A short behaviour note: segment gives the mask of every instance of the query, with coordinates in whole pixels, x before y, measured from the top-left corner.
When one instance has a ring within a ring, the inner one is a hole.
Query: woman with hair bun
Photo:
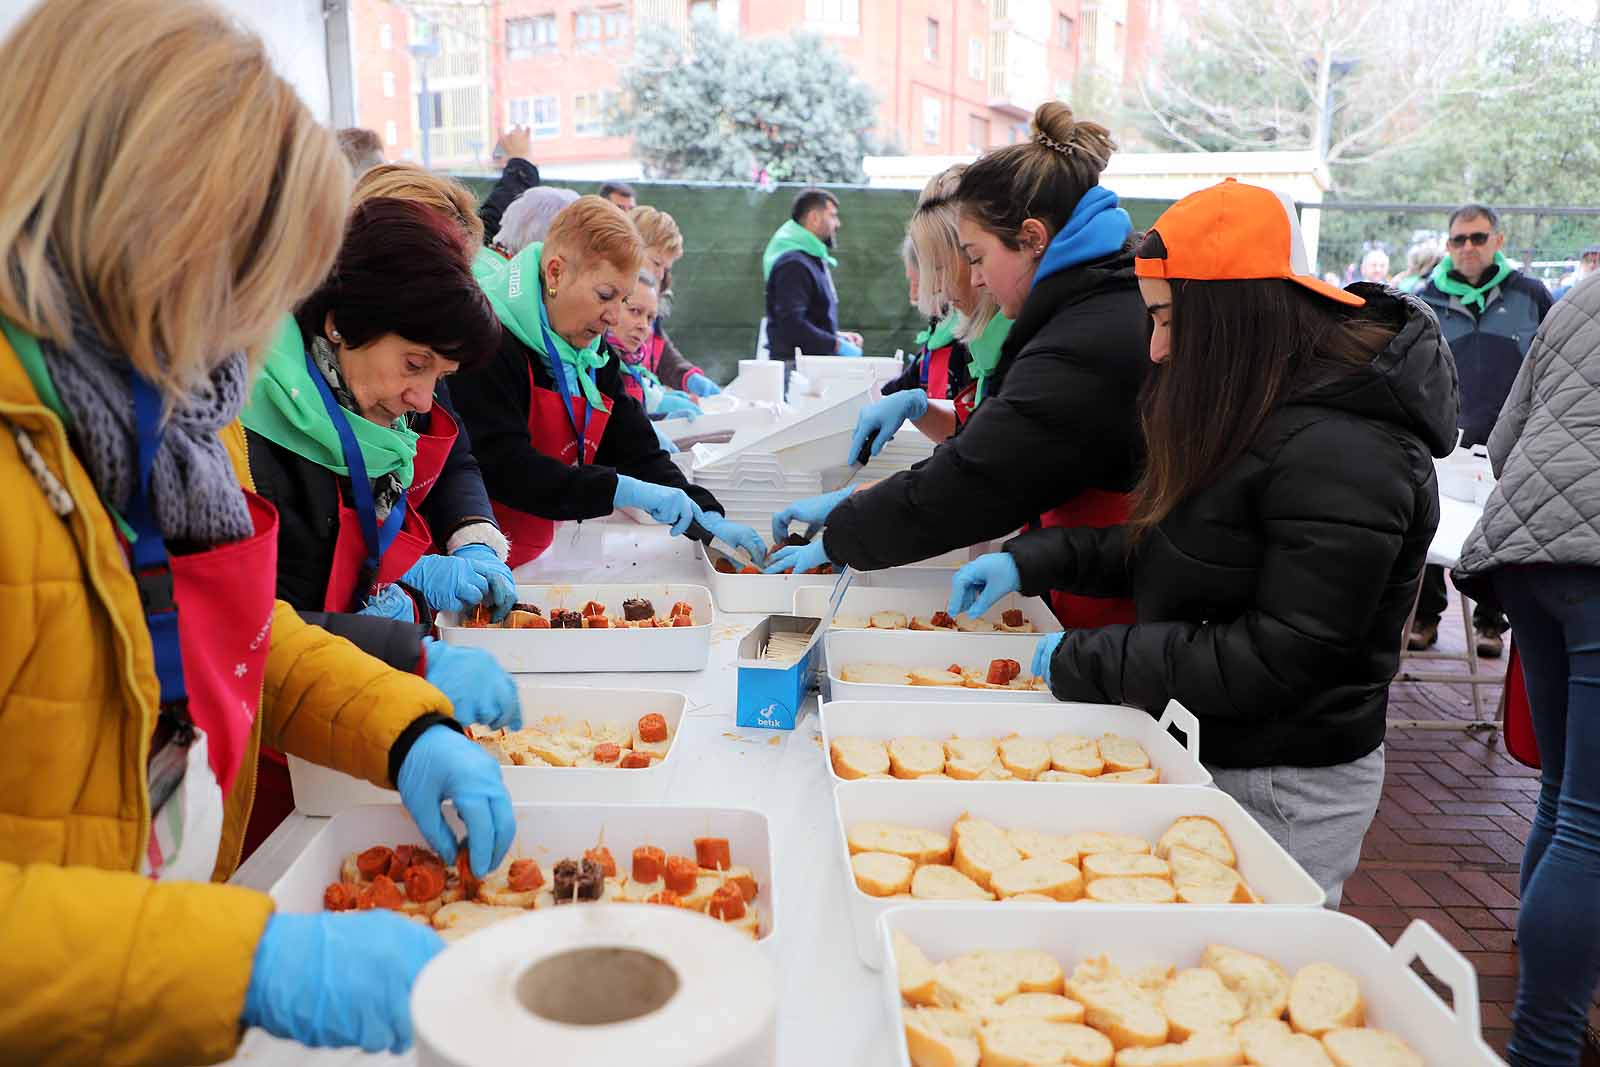
[[[1136,403],[1146,372],[1146,316],[1133,271],[1131,222],[1112,192],[1097,183],[1114,147],[1106,129],[1094,123],[1076,121],[1067,105],[1051,102],[1037,109],[1029,141],[993,150],[965,169],[955,189],[960,240],[975,288],[989,295],[1012,326],[983,385],[984,399],[924,463],[868,487],[843,490],[794,505],[778,518],[828,523],[809,545],[776,552],[768,571],[809,569],[830,562],[871,570],[907,564],[1007,534],[1024,525],[1109,525],[1122,519],[1141,455]],[[1057,596],[1052,604],[1064,624],[1078,627],[1132,619],[1131,607],[1122,599]]]

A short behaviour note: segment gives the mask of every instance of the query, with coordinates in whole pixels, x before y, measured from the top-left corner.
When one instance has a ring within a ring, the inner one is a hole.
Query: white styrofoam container
[[[1149,964],[1195,967],[1207,944],[1218,943],[1271,958],[1291,974],[1313,961],[1334,964],[1358,979],[1368,1024],[1397,1034],[1427,1063],[1441,1067],[1505,1067],[1482,1038],[1477,977],[1471,964],[1423,920],[1414,920],[1392,947],[1367,925],[1350,916],[1323,909],[1296,910],[1228,907],[1186,907],[1180,910],[1068,909],[1026,903],[1000,908],[987,905],[956,903],[891,909],[882,917],[880,949],[890,960],[893,933],[901,932],[935,961],[978,950],[1037,949],[1053,955],[1069,974],[1080,961],[1103,954],[1128,972]],[[892,963],[883,969],[882,986],[895,1033],[903,1036],[898,976]],[[1417,959],[1451,991],[1454,1009],[1447,1007],[1410,968]],[[912,1067],[902,1036],[894,1038],[898,1067]]]
[[[590,599],[605,604],[611,614],[620,615],[624,599],[641,596],[651,600],[658,616],[664,616],[676,601],[688,602],[694,610],[695,626],[649,629],[509,630],[496,627],[472,628],[458,626],[456,616],[442,612],[438,619],[439,635],[448,643],[488,650],[502,667],[510,672],[543,673],[651,671],[696,671],[704,669],[708,659],[714,610],[710,591],[701,585],[637,583],[625,584],[518,585],[517,601],[537,605],[547,618],[554,609],[580,610]]]
[[[929,702],[1055,703],[1055,697],[1047,690],[995,690],[958,687],[897,685],[845,682],[838,677],[842,667],[859,663],[880,663],[908,667],[942,667],[955,662],[971,668],[986,666],[992,659],[1016,659],[1026,675],[1041,635],[976,635],[957,633],[917,631],[831,630],[823,639],[830,700],[863,700]]]
[[[760,888],[754,905],[761,917],[761,941],[770,944],[778,911],[774,855],[767,817],[759,811],[740,808],[610,804],[521,803],[513,805],[518,830],[509,855],[538,859],[543,866],[603,844],[611,849],[621,874],[629,868],[633,847],[649,844],[663,848],[670,855],[694,855],[692,838],[711,835],[728,838],[733,863],[750,869]],[[324,887],[338,879],[341,862],[350,854],[374,846],[424,842],[404,807],[396,804],[353,808],[333,816],[269,891],[281,911],[308,914],[321,911]],[[447,807],[447,820],[460,838],[465,833],[453,810]]]
[[[820,716],[824,754],[835,782],[843,782],[831,766],[831,743],[834,737],[853,736],[887,740],[906,735],[941,740],[952,737],[997,738],[1012,734],[1046,740],[1063,732],[1094,738],[1110,731],[1143,745],[1161,776],[1159,785],[1210,785],[1212,777],[1199,760],[1199,724],[1193,713],[1176,701],[1170,701],[1159,720],[1139,709],[1124,706],[1076,703],[1014,705],[1001,708],[988,704],[971,704],[862,701],[833,701],[821,703]],[[1168,730],[1174,726],[1185,734],[1181,745]],[[1020,783],[1053,786],[1082,783]]]
[[[655,802],[663,799],[680,762],[678,736],[688,701],[683,693],[658,690],[637,690],[549,687],[522,682],[517,686],[526,726],[552,716],[600,723],[633,725],[641,715],[661,713],[672,737],[666,756],[645,769],[502,766],[502,776],[513,801]],[[288,764],[296,809],[303,815],[326,816],[360,805],[398,803],[398,793],[291,755]]]
[[[730,435],[743,430],[771,426],[776,420],[776,413],[769,407],[751,405],[725,411],[706,413],[692,420],[681,418],[661,420],[658,424],[672,441],[679,443],[726,434]]]
[[[795,589],[811,585],[820,588],[825,602],[827,593],[839,579],[839,574],[794,574],[756,575],[726,574],[716,571],[702,545],[697,545],[695,550],[719,609],[725,613],[787,614],[793,608]]]
[[[894,380],[904,371],[904,361],[894,357],[800,355],[796,361],[796,369],[805,376],[819,389],[842,379],[854,380],[861,379],[882,383]]]
[[[928,617],[947,608],[949,599],[949,585],[942,590],[927,588],[892,588],[878,585],[863,587],[853,585],[846,593],[832,625],[832,629],[851,629],[839,625],[839,616],[849,616],[864,619],[879,611],[899,611],[910,617]],[[1004,610],[1018,609],[1043,633],[1059,632],[1063,627],[1043,600],[1012,593],[1003,598],[985,618],[997,624]],[[793,613],[800,616],[820,617],[827,602],[827,592],[811,588],[800,588],[794,594]],[[1000,636],[995,634],[975,634],[970,636]]]
[[[773,453],[836,433],[852,431],[859,413],[871,399],[867,383],[861,382],[859,388],[832,390],[814,406],[808,406],[797,414],[784,416],[774,425],[763,430],[741,433],[732,446],[720,451],[711,462],[710,466],[726,466],[746,451]]]
[[[870,969],[882,966],[882,946],[875,926],[880,915],[894,905],[925,908],[929,903],[875,898],[857,889],[849,866],[848,828],[862,822],[886,822],[947,832],[963,814],[991,821],[1005,829],[1032,829],[1061,834],[1095,831],[1131,834],[1145,839],[1153,846],[1177,818],[1188,815],[1211,816],[1225,829],[1237,854],[1237,870],[1265,904],[1233,906],[1246,911],[1278,907],[1316,908],[1324,904],[1325,893],[1309,875],[1234,799],[1218,789],[1204,786],[1157,788],[1062,783],[1059,789],[1046,792],[1029,783],[993,782],[857,780],[835,785],[836,837],[841,877],[845,877],[859,955]],[[1171,908],[1186,916],[1196,910],[1190,905],[1103,905],[1078,902],[1043,906],[1092,912],[1131,910],[1145,915]],[[1020,906],[991,901],[987,906],[1003,910]]]

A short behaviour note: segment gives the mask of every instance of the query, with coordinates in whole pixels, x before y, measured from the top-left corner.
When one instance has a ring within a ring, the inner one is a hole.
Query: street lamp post
[[[427,27],[427,35],[423,41],[409,45],[409,53],[419,62],[419,118],[422,134],[422,164],[425,169],[431,169],[431,137],[435,119],[428,79],[429,60],[438,57],[440,50],[437,25],[419,21],[419,27]]]

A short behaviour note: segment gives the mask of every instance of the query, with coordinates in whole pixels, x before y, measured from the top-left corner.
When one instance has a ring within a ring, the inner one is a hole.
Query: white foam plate
[[[825,601],[828,592],[839,578],[839,574],[801,575],[790,574],[758,575],[724,574],[716,571],[703,545],[696,544],[695,551],[719,610],[728,613],[788,614],[792,608],[796,590],[803,587],[818,587]]]
[[[761,917],[762,943],[772,942],[778,912],[774,857],[766,815],[751,809],[690,806],[522,803],[514,805],[518,830],[509,855],[537,859],[544,867],[603,843],[613,851],[621,874],[629,868],[633,847],[649,844],[663,848],[670,855],[694,855],[692,842],[694,837],[715,836],[728,838],[733,863],[750,868],[760,887],[755,906]],[[397,804],[354,808],[334,816],[269,891],[281,911],[297,913],[321,912],[324,887],[338,879],[341,862],[350,854],[374,846],[424,842],[406,810]],[[447,808],[447,819],[460,837],[464,832],[453,811]]]
[[[864,620],[879,611],[900,611],[909,617],[927,618],[947,608],[950,590],[947,582],[943,590],[932,588],[891,588],[884,586],[859,587],[854,585],[846,592],[831,629],[853,629],[840,626],[840,617],[853,617]],[[1011,593],[1004,598],[984,617],[997,624],[1003,611],[1019,608],[1041,633],[1059,632],[1063,627],[1042,599]],[[793,614],[809,617],[821,617],[827,602],[827,591],[803,587],[794,592]]]
[[[947,832],[964,813],[1008,829],[1032,829],[1061,834],[1093,831],[1132,834],[1154,844],[1180,816],[1197,815],[1213,817],[1227,832],[1237,856],[1237,869],[1265,904],[1232,906],[1246,912],[1282,907],[1314,908],[1322,905],[1326,895],[1297,862],[1231,797],[1217,789],[1201,786],[1143,787],[1061,783],[1058,789],[1046,791],[1031,783],[858,780],[835,785],[836,841],[841,877],[845,877],[859,955],[869,968],[880,969],[883,958],[876,922],[892,906],[927,907],[930,903],[874,898],[856,888],[849,863],[848,828],[862,822],[886,822]],[[1126,911],[1149,914],[1170,910],[1187,916],[1197,910],[1191,905],[1101,905],[1078,902],[1040,906],[1085,912]],[[995,901],[984,906],[1002,910],[1024,906]]]
[[[950,737],[997,738],[1012,734],[1046,740],[1063,732],[1094,738],[1111,731],[1141,744],[1162,776],[1159,785],[1129,787],[1144,789],[1180,785],[1210,785],[1212,777],[1199,760],[1199,724],[1192,712],[1173,700],[1158,719],[1138,709],[1123,706],[1074,703],[1012,705],[859,701],[834,701],[821,704],[820,717],[824,751],[834,782],[844,782],[831,767],[831,743],[834,737],[851,736],[888,740],[911,735],[941,741]],[[1168,730],[1175,726],[1186,738],[1181,745]],[[1023,782],[1027,785],[1058,786],[1082,783]]]
[[[518,686],[525,724],[530,725],[549,715],[609,724],[631,724],[646,713],[660,713],[668,724],[671,740],[666,756],[645,769],[502,766],[502,776],[513,800],[532,801],[651,802],[663,799],[681,760],[677,755],[679,728],[686,711],[687,699],[682,692],[551,687],[521,682]],[[398,793],[291,755],[287,758],[296,808],[302,815],[327,816],[360,805],[398,803]]]
[[[1396,1033],[1428,1064],[1453,1067],[1505,1067],[1482,1038],[1477,980],[1473,966],[1424,921],[1415,919],[1392,948],[1359,919],[1324,909],[1297,910],[1232,907],[1134,910],[1097,907],[1077,909],[1028,904],[1006,906],[955,903],[891,909],[882,917],[880,950],[889,959],[892,934],[900,931],[936,962],[965,952],[982,950],[1037,949],[1053,955],[1069,975],[1081,960],[1103,954],[1128,971],[1150,964],[1195,967],[1206,945],[1217,942],[1273,959],[1291,974],[1312,962],[1327,962],[1352,974],[1360,983],[1368,1025]],[[892,963],[884,968],[882,987],[895,1033],[903,1036],[897,972]],[[1410,967],[1418,959],[1451,990],[1454,1009],[1447,1008]],[[913,1067],[902,1036],[896,1036],[897,1065]]]
[[[882,631],[870,630],[834,630],[823,636],[830,700],[875,700],[905,702],[1055,703],[1055,697],[1048,690],[991,690],[960,687],[900,685],[845,682],[838,675],[844,666],[861,663],[880,663],[908,667],[942,667],[956,662],[966,667],[985,667],[992,659],[1015,659],[1027,675],[1040,635],[985,635],[916,631]]]
[[[626,584],[518,585],[517,600],[538,606],[547,618],[554,609],[580,610],[590,599],[605,604],[610,614],[620,617],[624,599],[641,596],[651,600],[658,616],[665,616],[676,601],[685,601],[694,608],[695,626],[647,629],[511,630],[496,627],[470,628],[459,626],[456,616],[442,612],[438,619],[439,635],[448,643],[488,650],[507,672],[546,673],[656,671],[696,671],[704,669],[708,659],[714,611],[710,590],[700,585],[644,583]]]

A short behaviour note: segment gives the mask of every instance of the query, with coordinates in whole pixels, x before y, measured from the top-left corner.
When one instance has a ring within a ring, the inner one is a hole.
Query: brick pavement
[[[1537,773],[1506,756],[1498,734],[1390,728],[1386,740],[1386,779],[1380,809],[1363,846],[1361,866],[1346,884],[1343,911],[1365,920],[1392,943],[1413,918],[1423,918],[1473,963],[1478,973],[1485,1039],[1501,1054],[1509,1037],[1518,963],[1512,939],[1516,924],[1521,853],[1531,825],[1538,788]],[[1396,682],[1390,692],[1391,719],[1470,720],[1473,713],[1468,685]],[[1441,630],[1440,650],[1461,653],[1465,646],[1454,591]],[[1429,660],[1426,670],[1466,672],[1466,662]],[[1499,705],[1499,687],[1483,689],[1486,716]],[[1584,1065],[1600,1065],[1600,1055],[1592,1048]],[[1591,1012],[1591,1026],[1600,1026],[1600,1009]],[[1503,661],[1488,661],[1487,668],[1503,670]]]

